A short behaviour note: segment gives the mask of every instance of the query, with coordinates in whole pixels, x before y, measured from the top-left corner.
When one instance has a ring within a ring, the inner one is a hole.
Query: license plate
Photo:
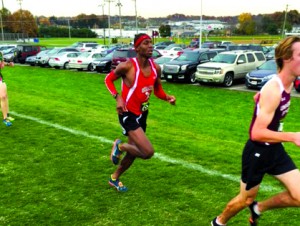
[[[257,85],[257,81],[251,81],[252,86],[253,85]]]
[[[172,75],[167,75],[168,80],[169,79],[172,79]]]
[[[208,82],[208,80],[206,79],[204,79],[200,81],[204,82]]]

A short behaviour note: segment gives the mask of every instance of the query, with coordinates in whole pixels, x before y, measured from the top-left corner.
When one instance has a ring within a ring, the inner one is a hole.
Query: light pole
[[[108,2],[108,22],[109,36],[109,46],[111,43],[110,28],[110,3],[115,1],[113,0],[105,0],[105,2]]]
[[[122,37],[122,28],[121,15],[121,11],[122,3],[121,5],[120,0],[118,0],[118,2],[116,6],[119,7],[119,21],[120,33],[120,37]]]
[[[285,13],[283,26],[282,31],[282,39],[284,37],[285,31],[286,20],[287,16],[288,5],[287,3]]]
[[[133,0],[135,3],[135,16],[136,30],[136,34],[138,34],[138,27],[137,14],[137,8],[136,1],[138,0]]]
[[[21,17],[20,16],[21,22],[20,20],[21,27],[22,37],[24,42],[25,42],[23,28],[23,18],[22,5],[22,1],[24,0],[17,0],[18,4],[19,2],[20,7],[20,11]]]
[[[200,31],[199,36],[199,47],[201,50],[202,44],[201,45],[202,41],[202,0],[201,0],[201,4],[200,19],[200,26],[199,33]]]
[[[101,6],[102,8],[102,21],[104,21],[104,8],[105,4],[104,2],[98,6]],[[106,38],[105,35],[106,37],[105,32],[105,26],[103,22],[103,32],[104,46],[106,43]]]

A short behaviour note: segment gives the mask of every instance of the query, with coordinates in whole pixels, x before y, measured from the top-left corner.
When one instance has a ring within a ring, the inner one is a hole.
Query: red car
[[[300,76],[299,76],[295,79],[294,83],[294,87],[297,92],[300,92]]]

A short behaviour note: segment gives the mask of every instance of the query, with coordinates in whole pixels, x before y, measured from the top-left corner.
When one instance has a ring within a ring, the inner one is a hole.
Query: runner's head
[[[292,58],[293,56],[294,49],[293,46],[294,46],[293,44],[297,42],[300,42],[300,37],[296,36],[291,36],[282,40],[279,44],[275,49],[275,58],[279,72],[281,71],[284,65],[284,60],[288,60]]]

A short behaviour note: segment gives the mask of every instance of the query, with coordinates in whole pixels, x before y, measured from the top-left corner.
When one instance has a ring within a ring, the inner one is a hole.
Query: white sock
[[[257,204],[255,205],[254,205],[253,209],[256,214],[258,215],[262,214],[261,213],[258,208],[258,204]]]
[[[226,226],[226,224],[222,224],[218,221],[218,217],[217,216],[216,223],[221,226]]]

